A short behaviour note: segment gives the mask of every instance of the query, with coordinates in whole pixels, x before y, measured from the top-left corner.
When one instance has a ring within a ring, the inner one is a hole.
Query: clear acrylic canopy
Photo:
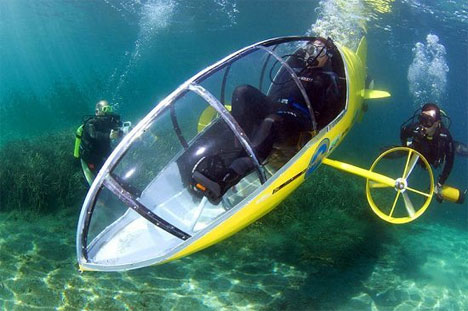
[[[232,98],[237,88],[248,85],[257,89],[267,96],[273,96],[284,83],[293,84],[303,96],[310,115],[311,128],[317,129],[313,111],[306,93],[297,76],[297,70],[287,58],[314,38],[290,37],[268,40],[245,48],[229,56],[198,74],[186,82],[155,107],[119,144],[97,176],[85,200],[79,222],[77,234],[77,250],[79,263],[82,267],[99,270],[126,270],[154,264],[163,261],[215,227],[241,207],[252,197],[261,190],[263,184],[295,154],[283,151],[283,158],[266,162],[259,158],[251,143],[253,129],[260,120],[265,117],[266,109],[253,106],[242,108],[248,111],[248,118],[238,116]],[[219,202],[213,203],[194,189],[192,177],[194,168],[203,157],[216,157],[222,166],[239,157],[247,158],[253,169],[234,186],[227,191]]]

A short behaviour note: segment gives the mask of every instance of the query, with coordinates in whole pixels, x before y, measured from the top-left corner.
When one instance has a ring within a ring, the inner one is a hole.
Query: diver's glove
[[[443,199],[442,194],[442,185],[439,181],[434,189],[434,191],[436,198],[436,199],[438,203],[442,203]]]
[[[110,132],[109,137],[111,140],[119,138],[119,130],[115,130],[113,128]]]

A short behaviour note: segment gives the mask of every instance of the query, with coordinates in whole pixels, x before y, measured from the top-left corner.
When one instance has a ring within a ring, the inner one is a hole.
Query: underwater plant
[[[0,147],[0,211],[23,209],[44,213],[51,212],[59,208],[74,206],[83,199],[86,193],[86,188],[79,163],[72,155],[74,140],[72,136],[73,130],[51,134],[29,139],[22,139],[8,142]]]
[[[375,258],[380,251],[380,242],[387,237],[386,230],[382,228],[382,223],[378,222],[368,207],[363,191],[364,183],[356,176],[346,175],[327,167],[322,166],[318,169],[317,173],[299,187],[294,194],[289,197],[270,213],[247,228],[236,237],[226,240],[223,247],[217,248],[218,253],[228,249],[241,249],[249,244],[263,248],[264,252],[277,259],[281,258],[283,263],[304,268],[306,272],[311,270],[323,272],[331,268],[341,270],[351,265],[362,256],[369,258]],[[254,258],[244,258],[240,261],[249,262]],[[238,256],[244,253],[238,252]],[[245,256],[251,256],[247,252]]]

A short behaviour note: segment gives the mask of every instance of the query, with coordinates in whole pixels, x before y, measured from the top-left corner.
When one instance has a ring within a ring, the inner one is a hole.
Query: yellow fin
[[[213,107],[209,106],[202,112],[200,116],[197,129],[199,134],[207,125],[209,125],[213,119],[217,116],[217,113]],[[229,111],[233,110],[231,105],[225,105],[226,109]]]
[[[375,90],[366,89],[361,91],[361,96],[365,99],[374,99],[390,97],[391,95],[390,93],[385,91]]]
[[[362,63],[364,67],[366,67],[367,55],[367,42],[366,37],[362,37],[361,41],[360,42],[356,51],[357,56],[360,58]]]

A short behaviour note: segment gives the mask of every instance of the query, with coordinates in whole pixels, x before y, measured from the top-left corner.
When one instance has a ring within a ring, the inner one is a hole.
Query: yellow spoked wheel
[[[388,222],[395,224],[401,224],[410,222],[416,219],[424,213],[432,200],[434,185],[432,169],[426,159],[418,152],[413,149],[405,147],[396,147],[383,152],[374,162],[369,171],[382,175],[388,176],[395,180],[394,186],[368,178],[366,184],[366,193],[368,201],[372,209],[379,217]]]

